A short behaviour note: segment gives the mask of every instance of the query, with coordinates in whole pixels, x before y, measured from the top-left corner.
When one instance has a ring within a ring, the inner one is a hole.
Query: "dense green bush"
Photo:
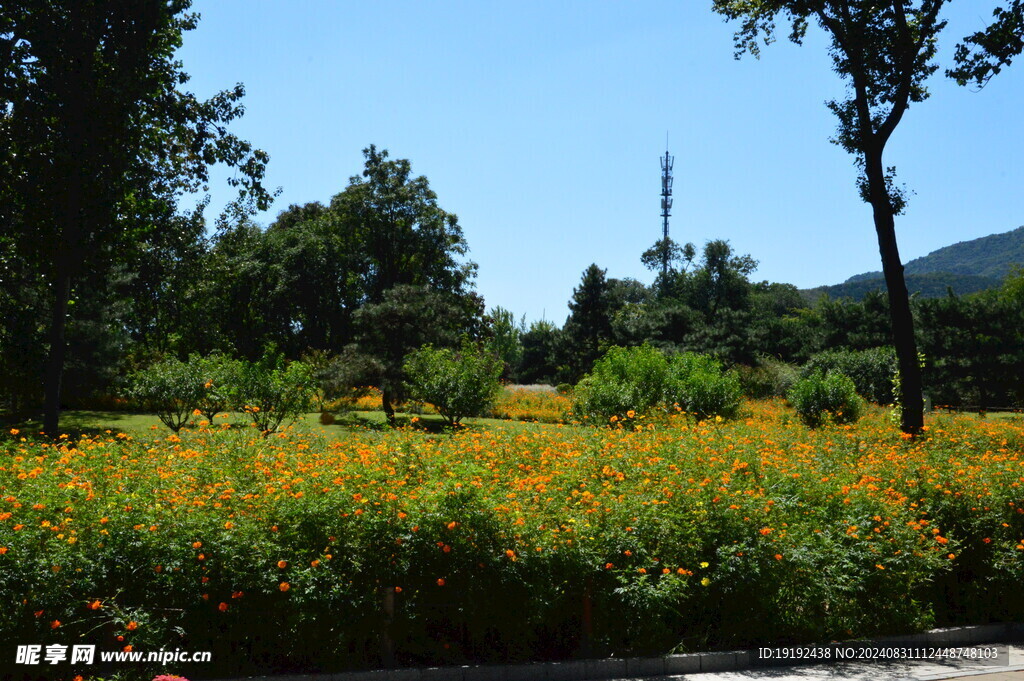
[[[775,397],[785,397],[790,388],[800,377],[800,368],[796,366],[771,358],[761,358],[754,367],[742,365],[736,368],[743,393],[746,397],[753,399],[761,399]]]
[[[598,423],[608,423],[614,416],[616,420],[638,418],[663,403],[668,372],[668,361],[660,351],[648,345],[637,347],[613,347],[595,363],[593,370],[578,383],[573,394],[573,410],[575,414]]]
[[[156,363],[145,369],[135,372],[130,378],[127,396],[148,411],[155,413],[165,425],[173,431],[178,432],[187,422],[206,395],[205,380],[196,363],[191,362],[185,363],[173,357]]]
[[[827,421],[838,423],[853,423],[859,419],[863,411],[864,401],[857,393],[854,383],[849,377],[834,371],[824,374],[819,371],[797,382],[789,392],[788,399],[804,423],[810,427],[815,428]]]
[[[892,380],[897,370],[896,354],[892,347],[877,347],[864,350],[829,350],[813,355],[802,369],[801,377],[805,379],[816,372],[826,374],[832,371],[844,374],[852,380],[858,394],[871,401],[880,404],[893,404],[893,385]]]
[[[467,342],[463,344],[459,351],[427,345],[409,354],[404,365],[410,395],[413,399],[432,404],[443,418],[451,425],[457,425],[464,417],[480,415],[491,405],[500,387],[499,379],[505,364],[498,357],[478,346]]]
[[[283,422],[294,420],[311,408],[313,400],[314,382],[312,369],[306,364],[298,361],[287,363],[278,355],[267,354],[259,362],[242,364],[238,376],[238,382],[233,392],[236,407],[250,415],[254,423],[265,435],[276,431]]]
[[[701,420],[715,416],[731,418],[737,414],[742,397],[742,390],[739,378],[735,371],[724,371],[720,362],[711,356],[692,353],[673,356],[669,362],[669,373],[665,385],[665,400],[668,405],[694,415]]]

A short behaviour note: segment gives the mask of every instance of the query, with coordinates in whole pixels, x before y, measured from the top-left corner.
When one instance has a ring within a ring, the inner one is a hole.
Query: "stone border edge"
[[[265,676],[224,679],[217,681],[608,681],[616,679],[658,677],[692,673],[739,671],[753,667],[754,654],[749,650],[692,653],[650,658],[614,658],[494,665],[383,669],[368,671]],[[1024,641],[1024,623],[1002,623],[937,629],[917,634],[848,641],[829,645],[858,644],[881,646],[977,644]],[[801,665],[801,660],[792,660],[790,666]],[[1002,671],[1003,667],[993,667],[992,672]],[[816,660],[806,660],[803,664],[814,664]]]

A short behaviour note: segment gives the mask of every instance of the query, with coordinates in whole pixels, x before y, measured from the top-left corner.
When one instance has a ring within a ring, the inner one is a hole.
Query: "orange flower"
[[[90,603],[89,602],[88,608],[92,610],[97,610],[101,608],[102,606],[101,602],[99,600],[95,600]]]
[[[234,528],[234,523],[230,521],[226,521],[224,525],[224,528],[229,530]]]
[[[438,578],[436,581],[437,585],[441,587],[445,586],[446,582],[444,578]]]
[[[132,652],[133,648],[134,647],[130,644],[127,645],[123,647],[123,652]]]
[[[772,532],[772,528],[766,527],[764,527],[759,530],[759,532],[762,536],[766,536]]]
[[[781,561],[783,558],[784,557],[780,554],[775,554],[775,556],[774,556],[777,561]]]
[[[223,602],[222,602],[218,605],[218,609],[222,612],[226,612],[227,611],[229,607],[227,603]]]
[[[130,621],[126,626],[127,631],[133,631],[137,629],[138,627],[138,623],[134,621]]]
[[[62,623],[58,620],[53,620],[50,625],[51,629],[55,629],[60,627]]]
[[[605,569],[608,570],[613,569],[614,566],[613,563],[609,562],[607,564],[606,562]]]
[[[288,565],[287,561],[283,560],[279,560],[277,563],[277,567],[280,569],[286,569]]]
[[[283,582],[279,584],[279,590],[282,592],[286,592],[290,590],[290,584],[287,582]]]
[[[447,528],[447,529],[452,530],[457,526],[457,522],[453,521],[448,523]]]
[[[320,561],[317,559],[315,559],[310,563],[311,567],[317,567],[320,565]]]
[[[395,587],[394,588],[394,592],[397,594],[402,592],[402,588],[403,587],[397,586]]]
[[[201,541],[197,541],[192,544],[192,548],[197,549],[202,547],[202,543]]]

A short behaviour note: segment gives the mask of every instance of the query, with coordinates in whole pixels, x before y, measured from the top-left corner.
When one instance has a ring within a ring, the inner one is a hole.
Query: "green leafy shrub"
[[[754,367],[742,365],[736,368],[743,394],[747,397],[753,399],[761,399],[775,397],[785,397],[791,387],[800,377],[800,368],[796,366],[771,358],[761,358]]]
[[[831,371],[844,374],[852,380],[858,394],[871,401],[880,404],[891,404],[894,400],[892,380],[897,371],[897,360],[893,347],[879,347],[859,351],[847,350],[830,350],[815,354],[804,366],[801,373],[804,379],[816,372],[826,374]]]
[[[692,414],[701,420],[716,416],[727,418],[735,417],[738,412],[742,397],[742,390],[738,374],[734,371],[724,371],[720,362],[711,356],[692,353],[685,353],[671,358],[668,363],[669,375],[665,385],[665,400],[666,404]]]
[[[859,419],[863,411],[864,401],[857,393],[854,383],[849,377],[834,371],[824,374],[819,371],[797,382],[789,392],[788,399],[804,423],[810,427],[815,428],[830,420],[836,423],[853,423]]]
[[[313,371],[307,364],[297,361],[286,364],[280,356],[268,353],[259,362],[242,364],[238,377],[238,383],[233,393],[236,408],[249,414],[261,432],[265,435],[274,432],[286,421],[293,421],[312,407],[314,384]]]
[[[203,394],[196,407],[211,424],[218,414],[229,410],[233,407],[234,394],[237,390],[243,366],[240,361],[219,353],[215,353],[205,357],[194,354],[189,358],[189,363],[197,373],[203,385]]]
[[[668,374],[668,361],[660,351],[648,345],[637,347],[613,347],[595,363],[593,370],[578,383],[573,392],[573,412],[601,424],[609,422],[612,418],[630,420],[646,414],[663,403],[665,385]]]
[[[426,345],[408,355],[404,367],[411,397],[416,400],[430,403],[450,425],[457,425],[464,417],[480,415],[491,405],[500,387],[499,379],[504,365],[499,358],[479,346],[466,342],[458,351]]]
[[[145,369],[136,372],[131,376],[127,396],[147,411],[155,413],[165,425],[173,431],[178,432],[188,421],[204,397],[206,392],[202,375],[192,362],[182,362],[174,357],[156,363]]]

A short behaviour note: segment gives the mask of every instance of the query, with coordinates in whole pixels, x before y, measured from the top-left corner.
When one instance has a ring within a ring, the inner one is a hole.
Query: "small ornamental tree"
[[[189,359],[189,363],[198,374],[203,386],[203,395],[196,407],[211,424],[218,414],[230,410],[232,406],[233,395],[239,382],[242,369],[241,362],[218,353],[204,357],[193,354]]]
[[[131,377],[128,397],[134,400],[146,410],[157,414],[161,421],[174,432],[178,432],[188,421],[204,397],[205,391],[202,375],[194,364],[182,362],[174,357],[159,362],[137,372]]]
[[[432,404],[443,418],[451,425],[457,425],[463,417],[479,415],[491,405],[500,387],[499,379],[504,365],[502,360],[475,344],[464,342],[460,350],[442,349],[427,345],[407,355],[404,367],[410,394],[414,399]]]
[[[304,363],[296,361],[286,364],[279,355],[267,354],[260,361],[244,365],[239,373],[239,380],[234,396],[236,408],[249,414],[256,426],[265,436],[276,431],[284,421],[293,421],[311,408],[313,400],[314,380],[312,369]]]

